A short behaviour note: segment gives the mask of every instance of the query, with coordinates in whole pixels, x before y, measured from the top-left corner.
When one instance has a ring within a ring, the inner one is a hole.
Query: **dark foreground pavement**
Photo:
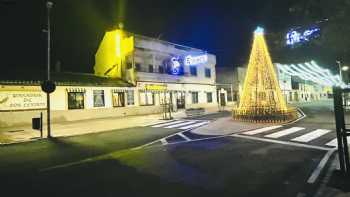
[[[105,155],[75,162],[67,162],[62,165],[54,165],[58,162],[51,161],[51,165],[45,165],[28,171],[17,173],[27,167],[25,162],[18,166],[16,172],[3,176],[1,181],[2,191],[14,196],[19,196],[23,194],[39,196],[177,196],[273,196],[295,197],[300,193],[313,192],[313,186],[307,185],[306,181],[324,154],[324,151],[306,149],[274,144],[231,138],[223,138],[166,146],[157,145],[137,150],[130,149],[118,151]],[[57,149],[61,150],[61,154],[70,154],[67,150]],[[39,155],[28,155],[28,157],[36,157]],[[2,165],[2,170],[7,166]]]
[[[162,128],[141,127],[117,131],[40,141],[0,147],[0,174],[1,196],[202,196],[233,196],[237,197],[254,196],[269,196],[298,197],[313,196],[320,184],[318,181],[310,185],[307,181],[317,167],[327,151],[322,150],[261,141],[257,141],[229,136],[198,141],[189,141],[182,143],[163,146],[160,142],[138,149],[132,149],[177,132],[179,130]],[[318,180],[325,176],[323,172]]]

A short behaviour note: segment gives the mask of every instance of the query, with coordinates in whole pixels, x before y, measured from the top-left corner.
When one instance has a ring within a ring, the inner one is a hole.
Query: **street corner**
[[[267,127],[272,125],[274,124],[265,123],[261,123],[243,122],[236,120],[235,120],[231,117],[223,117],[225,118],[220,118],[216,120],[211,122],[207,125],[203,127],[198,128],[191,131],[192,133],[200,135],[213,136],[218,136],[229,135],[242,132],[260,128]]]

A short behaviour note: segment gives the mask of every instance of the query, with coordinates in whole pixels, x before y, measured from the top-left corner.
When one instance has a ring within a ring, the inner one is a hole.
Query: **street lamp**
[[[50,81],[50,64],[51,58],[50,54],[51,52],[51,36],[50,17],[50,11],[53,6],[53,2],[49,1],[46,2],[47,12],[47,81]],[[50,93],[48,92],[46,92],[47,96],[47,132],[48,138],[51,138],[50,113]]]
[[[339,70],[340,79],[343,83],[343,80],[342,71],[348,71],[349,69],[349,67],[347,66],[343,66],[341,65],[341,61],[338,61],[337,59],[336,63],[338,64]]]

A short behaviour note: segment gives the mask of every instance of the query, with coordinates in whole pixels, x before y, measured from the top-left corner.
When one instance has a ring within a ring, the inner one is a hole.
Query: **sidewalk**
[[[144,126],[161,123],[168,120],[162,120],[164,114],[152,114],[150,115],[135,116],[119,117],[112,117],[97,119],[93,119],[76,121],[72,121],[57,123],[53,123],[51,126],[51,130],[52,136],[57,137],[80,135],[84,134],[101,132],[106,131],[136,127]],[[32,129],[30,124],[26,126],[14,127],[0,128],[0,144],[7,144],[30,141],[35,140],[40,138],[40,131]],[[186,118],[185,111],[179,111],[171,114],[174,119]],[[43,130],[44,128],[43,135],[45,139],[47,135],[46,125],[44,121]],[[205,114],[217,113],[217,110],[211,109],[213,110],[207,110]]]
[[[120,117],[111,117],[99,119],[93,119],[76,121],[72,121],[52,124],[51,127],[52,136],[56,137],[69,136],[79,135],[106,131],[126,128],[143,126],[151,124],[155,124],[160,123],[166,121],[162,119],[162,114],[151,114],[151,115]],[[17,142],[22,142],[29,141],[40,138],[40,131],[31,129],[31,124],[27,126],[17,127],[4,128],[0,128],[0,144],[5,144]],[[180,118],[185,117],[185,113],[182,111],[175,113],[171,115],[175,118]],[[44,128],[43,135],[45,138],[47,135],[46,125],[44,121],[43,130]]]
[[[341,174],[339,168],[339,162],[337,154],[337,152],[333,159],[330,163],[330,165],[325,175],[321,181],[320,187],[319,188],[314,197],[350,197],[350,176],[346,177],[342,175]]]

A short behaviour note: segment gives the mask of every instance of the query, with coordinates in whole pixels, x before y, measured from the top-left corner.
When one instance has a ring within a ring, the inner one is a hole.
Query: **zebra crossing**
[[[337,140],[335,131],[330,130],[326,129],[310,129],[302,127],[293,127],[285,128],[281,125],[274,125],[276,126],[271,126],[244,132],[239,134],[245,136],[257,136],[260,138],[270,139],[295,142],[306,144],[311,144],[320,146],[333,147],[337,147]],[[350,145],[350,137],[348,137],[348,142]],[[323,142],[326,140],[328,142]]]
[[[148,126],[155,128],[160,128],[177,129],[184,130],[193,129],[206,125],[211,121],[205,120],[189,120],[183,119],[179,120],[175,119],[177,120],[173,120],[156,124]]]

